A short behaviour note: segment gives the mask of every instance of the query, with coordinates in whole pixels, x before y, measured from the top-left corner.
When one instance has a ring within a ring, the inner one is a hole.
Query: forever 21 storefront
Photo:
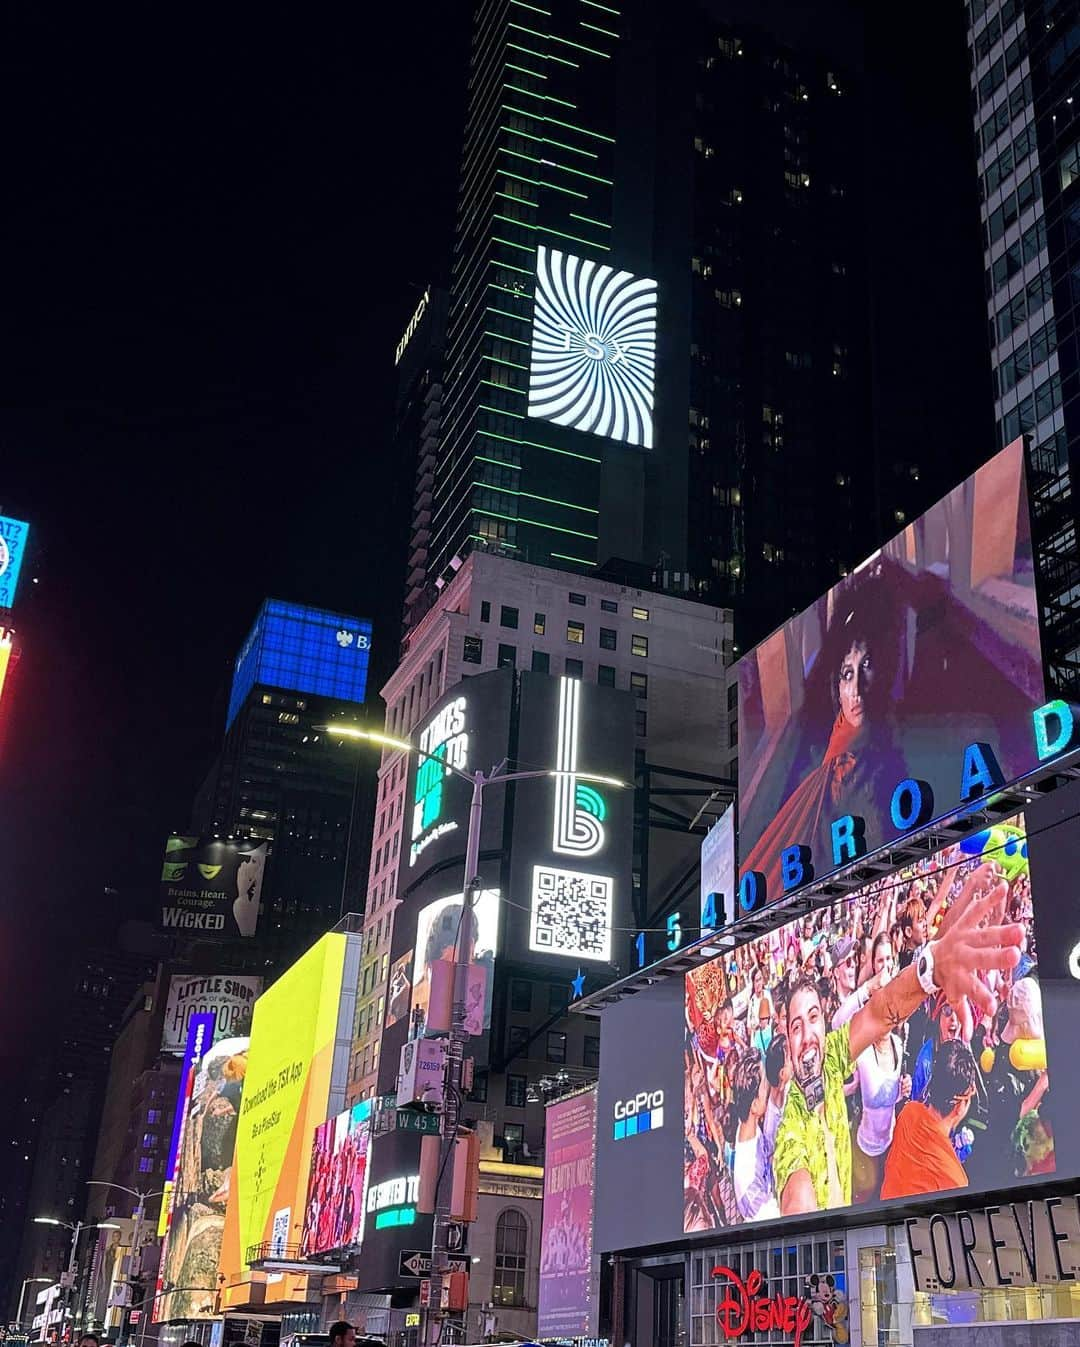
[[[1080,1128],[1080,1073],[1075,1070],[1080,1007],[1080,905],[1080,783],[1032,800],[1002,823],[1005,832],[952,842],[797,921],[708,959],[675,956],[590,1002],[600,1014],[602,1068],[598,1090],[594,1249],[615,1291],[601,1319],[616,1347],[720,1347],[724,1343],[857,1347],[1073,1347],[1080,1342]],[[1003,909],[1023,929],[1020,965],[998,984],[1001,1006],[992,1017],[929,995],[895,1032],[888,1028],[852,1060],[842,1050],[866,1040],[858,969],[852,977],[854,1014],[845,1020],[843,965],[875,922],[883,891],[917,892],[926,904],[945,883],[959,911],[970,884],[980,883],[990,842],[1013,855],[990,879],[1009,888]],[[806,1001],[820,1005],[823,1110],[790,1108],[791,1042],[805,1042]],[[784,961],[812,964],[816,986],[794,995]],[[784,1186],[800,1169],[805,1185],[801,1209]]]

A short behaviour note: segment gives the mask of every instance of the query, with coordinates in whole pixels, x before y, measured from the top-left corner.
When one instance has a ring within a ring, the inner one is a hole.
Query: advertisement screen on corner
[[[796,921],[719,956],[686,974],[684,1042],[685,1099],[683,1183],[684,1231],[709,1231],[809,1212],[855,1207],[964,1189],[995,1190],[1059,1170],[1049,1098],[1059,1061],[1048,1071],[1041,968],[1047,954],[1037,937],[1035,912],[1058,897],[1033,885],[1025,814],[1017,814]]]
[[[301,1256],[315,1255],[359,1245],[363,1234],[368,1151],[370,1134],[371,1100],[366,1100],[330,1119],[316,1129],[313,1140],[307,1202],[301,1240]]]
[[[767,898],[779,897],[783,889],[782,851],[798,846],[808,850],[818,879],[838,865],[832,823],[848,815],[862,820],[867,853],[898,836],[891,805],[896,785],[910,778],[930,786],[933,818],[958,808],[966,746],[981,745],[997,762],[1003,780],[1016,779],[1038,765],[1030,730],[1030,713],[1045,697],[1022,442],[1018,441],[996,455],[835,587],[751,651],[738,665],[740,762],[739,853],[741,872],[764,876]]]

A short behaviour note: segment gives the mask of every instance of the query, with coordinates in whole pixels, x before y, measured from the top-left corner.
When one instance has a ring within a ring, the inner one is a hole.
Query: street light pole
[[[80,1220],[72,1224],[55,1218],[39,1217],[34,1219],[34,1223],[65,1228],[72,1232],[71,1244],[67,1271],[62,1277],[61,1282],[64,1293],[61,1298],[62,1313],[61,1318],[61,1330],[72,1301],[72,1296],[77,1268],[77,1246],[79,1238],[84,1229],[121,1229],[116,1225],[106,1222],[87,1224]]]
[[[465,854],[462,899],[462,916],[453,950],[453,1001],[444,1075],[443,1119],[433,1225],[429,1302],[426,1315],[425,1342],[434,1347],[441,1341],[443,1324],[442,1289],[449,1272],[449,1242],[453,1178],[452,1151],[457,1137],[462,1103],[461,1088],[464,1051],[470,1036],[466,1027],[468,972],[473,958],[475,938],[474,908],[480,883],[479,864],[484,787],[537,779],[565,777],[623,788],[628,784],[616,778],[561,768],[506,772],[501,764],[486,775],[482,770],[468,771],[418,747],[410,741],[346,725],[325,726],[327,733],[350,739],[367,741],[438,763],[443,770],[469,782],[472,787]]]

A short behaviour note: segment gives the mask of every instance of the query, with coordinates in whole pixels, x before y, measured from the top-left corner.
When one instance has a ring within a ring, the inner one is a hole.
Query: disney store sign
[[[712,1269],[712,1277],[722,1279],[723,1299],[718,1298],[716,1312],[717,1323],[725,1340],[739,1339],[744,1335],[762,1332],[791,1334],[792,1347],[801,1347],[804,1334],[817,1319],[830,1333],[835,1344],[846,1344],[849,1340],[846,1299],[832,1275],[813,1275],[806,1280],[804,1295],[768,1295],[765,1276],[756,1268],[744,1279],[732,1269],[720,1264]]]

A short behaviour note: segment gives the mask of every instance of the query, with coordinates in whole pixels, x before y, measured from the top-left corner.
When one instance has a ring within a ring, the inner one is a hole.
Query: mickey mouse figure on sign
[[[809,1302],[815,1319],[821,1321],[830,1331],[833,1343],[843,1347],[849,1342],[848,1306],[843,1292],[837,1288],[835,1278],[830,1274],[821,1275],[811,1274],[806,1281],[806,1298]]]

